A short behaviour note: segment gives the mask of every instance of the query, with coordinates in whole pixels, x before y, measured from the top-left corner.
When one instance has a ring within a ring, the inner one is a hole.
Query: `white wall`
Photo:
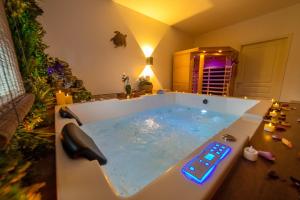
[[[300,45],[300,4],[296,4],[295,6],[289,7],[272,13],[239,23],[220,29],[203,34],[198,36],[195,41],[195,46],[230,46],[239,50],[241,45],[261,41],[278,38],[289,35],[293,36],[292,37],[291,45],[284,79],[281,97],[281,100],[285,101],[294,100],[300,100],[300,65],[299,61]]]
[[[140,46],[147,43],[154,47],[157,46],[153,54],[154,60],[153,70],[161,86],[156,83],[156,89],[160,87],[165,88],[171,88],[172,74],[172,54],[176,51],[186,49],[191,47],[193,43],[193,39],[169,26],[128,9],[120,6],[109,0],[45,0],[40,3],[45,13],[40,20],[46,31],[45,41],[49,46],[48,53],[52,56],[58,57],[68,62],[73,70],[73,74],[83,80],[87,88],[94,94],[118,92],[123,91],[123,86],[121,80],[121,73],[129,74],[133,83],[145,66],[145,57]],[[110,40],[116,30],[121,32],[127,34],[127,47],[114,48],[114,46]]]

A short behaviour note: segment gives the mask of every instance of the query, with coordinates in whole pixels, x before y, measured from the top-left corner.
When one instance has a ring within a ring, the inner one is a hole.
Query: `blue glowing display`
[[[205,159],[210,160],[210,161],[214,159],[215,155],[214,155],[210,153],[208,155],[207,153],[204,157]]]
[[[228,155],[231,150],[232,149],[228,146],[221,143],[216,142],[212,142],[198,155],[196,156],[183,167],[181,171],[187,178],[199,184],[203,183],[213,172],[219,163]],[[215,148],[213,147],[218,147],[221,146],[221,151],[217,151],[217,150],[213,152],[211,150]],[[204,158],[207,162],[202,162],[203,160]],[[212,152],[213,153],[208,153],[208,152]]]

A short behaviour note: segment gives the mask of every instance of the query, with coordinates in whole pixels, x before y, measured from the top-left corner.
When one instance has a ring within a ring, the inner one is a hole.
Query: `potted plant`
[[[143,91],[141,90],[143,90],[147,93],[152,93],[153,85],[150,80],[149,77],[140,77],[138,80],[138,84],[139,90]]]
[[[130,86],[129,76],[125,74],[123,74],[122,77],[122,81],[124,84],[124,88],[127,96],[130,96],[132,91],[131,84]]]

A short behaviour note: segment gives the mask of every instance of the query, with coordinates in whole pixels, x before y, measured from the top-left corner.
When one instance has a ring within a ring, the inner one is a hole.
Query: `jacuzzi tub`
[[[209,199],[221,183],[227,173],[240,153],[244,145],[257,129],[265,113],[271,105],[271,101],[246,100],[242,99],[181,93],[169,93],[162,95],[151,95],[129,100],[119,100],[115,99],[109,100],[70,105],[69,108],[80,118],[84,125],[94,124],[100,121],[131,115],[148,110],[169,106],[174,104],[182,106],[186,106],[207,111],[222,113],[230,115],[239,116],[231,125],[227,124],[225,128],[219,132],[210,136],[206,142],[198,147],[177,162],[168,167],[160,176],[156,177],[137,191],[129,195],[121,195],[118,189],[107,171],[104,167],[100,167],[97,161],[89,161],[84,159],[72,160],[67,156],[62,148],[59,137],[56,137],[57,181],[57,190],[58,200],[95,199],[111,200],[124,199],[135,200],[172,199],[188,199],[190,200]],[[182,173],[183,166],[202,151],[202,150],[213,141],[219,142],[228,145],[231,149],[230,153],[219,165],[204,183],[197,184],[187,179]],[[73,120],[67,119],[63,119],[56,113],[56,133],[60,134],[62,126],[71,121],[77,123]],[[236,142],[226,142],[220,138],[225,133],[233,135],[237,138]],[[207,99],[208,103],[204,104],[202,99]],[[130,162],[130,153],[127,160]]]

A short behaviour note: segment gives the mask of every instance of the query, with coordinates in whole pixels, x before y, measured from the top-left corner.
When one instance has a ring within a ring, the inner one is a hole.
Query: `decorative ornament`
[[[118,31],[114,31],[115,34],[116,35],[109,40],[112,41],[114,43],[115,47],[115,48],[123,46],[124,47],[128,46],[127,45],[126,40],[127,35],[126,34],[122,34],[122,33]]]

